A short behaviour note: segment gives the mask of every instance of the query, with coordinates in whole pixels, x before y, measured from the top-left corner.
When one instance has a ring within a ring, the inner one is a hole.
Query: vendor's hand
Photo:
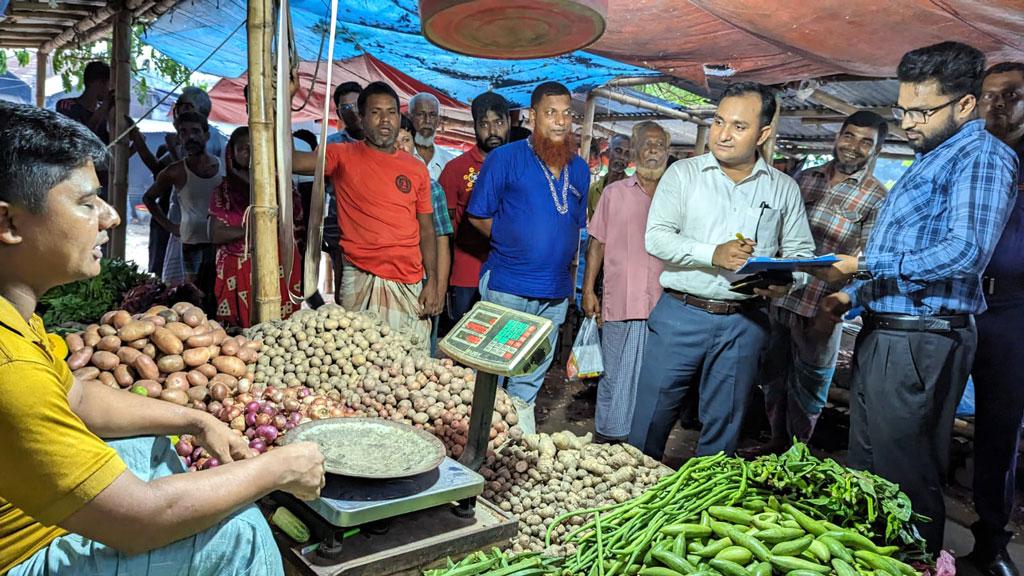
[[[742,267],[753,253],[756,244],[750,239],[738,240],[740,239],[734,239],[717,246],[712,257],[712,264],[717,267],[728,270],[735,271]]]
[[[264,455],[261,459],[271,456],[277,460],[280,472],[280,480],[279,489],[305,501],[313,500],[317,498],[325,484],[325,477],[324,458],[317,444],[310,442],[297,442],[283,446],[278,447]]]
[[[844,316],[852,308],[852,303],[849,294],[842,292],[837,292],[828,295],[821,300],[815,322],[821,328],[827,327],[829,331],[833,325],[842,321]]]
[[[582,305],[585,315],[589,317],[594,317],[600,326],[602,324],[601,311],[601,304],[599,299],[593,291],[589,290],[585,290],[582,295]]]
[[[427,318],[435,315],[440,312],[440,304],[437,292],[437,284],[436,280],[428,280],[422,289],[418,300],[421,308],[420,317]]]
[[[255,456],[255,452],[248,446],[248,442],[245,436],[236,433],[222,422],[212,417],[200,419],[193,433],[195,437],[195,443],[203,447],[205,451],[223,463],[246,459]]]
[[[770,285],[766,288],[755,288],[754,293],[758,296],[768,299],[776,299],[785,297],[789,294],[791,283],[783,285]]]
[[[856,273],[858,265],[858,257],[849,255],[837,254],[836,257],[840,260],[827,267],[810,267],[802,268],[801,270],[808,273],[825,282],[830,283],[844,283],[850,280],[852,276]]]

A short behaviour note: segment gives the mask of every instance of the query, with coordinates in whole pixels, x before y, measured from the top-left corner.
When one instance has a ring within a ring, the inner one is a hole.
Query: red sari
[[[217,251],[215,293],[217,305],[216,320],[225,325],[247,328],[252,325],[252,254],[246,254],[244,238],[227,244],[219,245]],[[227,157],[227,175],[211,196],[210,217],[215,218],[228,227],[245,228],[248,224],[245,215],[250,203],[249,181],[234,173],[232,159]],[[301,300],[301,259],[296,248],[293,260],[293,265],[287,280],[280,265],[278,273],[281,280],[281,318],[287,318],[301,307],[301,302],[293,303],[289,293]],[[301,202],[296,202],[296,211],[301,213]]]

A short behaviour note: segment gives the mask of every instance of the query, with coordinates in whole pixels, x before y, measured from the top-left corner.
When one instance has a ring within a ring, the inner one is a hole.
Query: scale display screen
[[[516,311],[488,302],[478,302],[439,344],[441,351],[462,364],[487,372],[503,376],[512,376],[530,372],[539,363],[538,354],[542,359],[550,347],[548,337],[552,327],[552,321],[540,317]]]

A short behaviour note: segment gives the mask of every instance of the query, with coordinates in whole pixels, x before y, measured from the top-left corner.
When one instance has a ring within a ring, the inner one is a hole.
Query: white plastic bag
[[[595,378],[601,375],[604,371],[600,340],[596,318],[586,317],[583,321],[573,345],[571,354],[567,363],[567,376],[569,380]]]

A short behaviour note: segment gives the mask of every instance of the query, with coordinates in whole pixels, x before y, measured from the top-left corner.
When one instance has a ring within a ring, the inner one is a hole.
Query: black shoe
[[[624,438],[619,438],[606,436],[595,431],[593,443],[598,444],[603,444],[612,445],[624,443],[627,440]]]
[[[964,558],[977,568],[977,570],[986,576],[1020,576],[1017,568],[1005,548],[993,555],[983,558],[973,552]]]
[[[762,456],[773,454],[781,454],[787,450],[785,446],[769,443],[765,444],[736,450],[736,455],[743,459],[752,460]]]

